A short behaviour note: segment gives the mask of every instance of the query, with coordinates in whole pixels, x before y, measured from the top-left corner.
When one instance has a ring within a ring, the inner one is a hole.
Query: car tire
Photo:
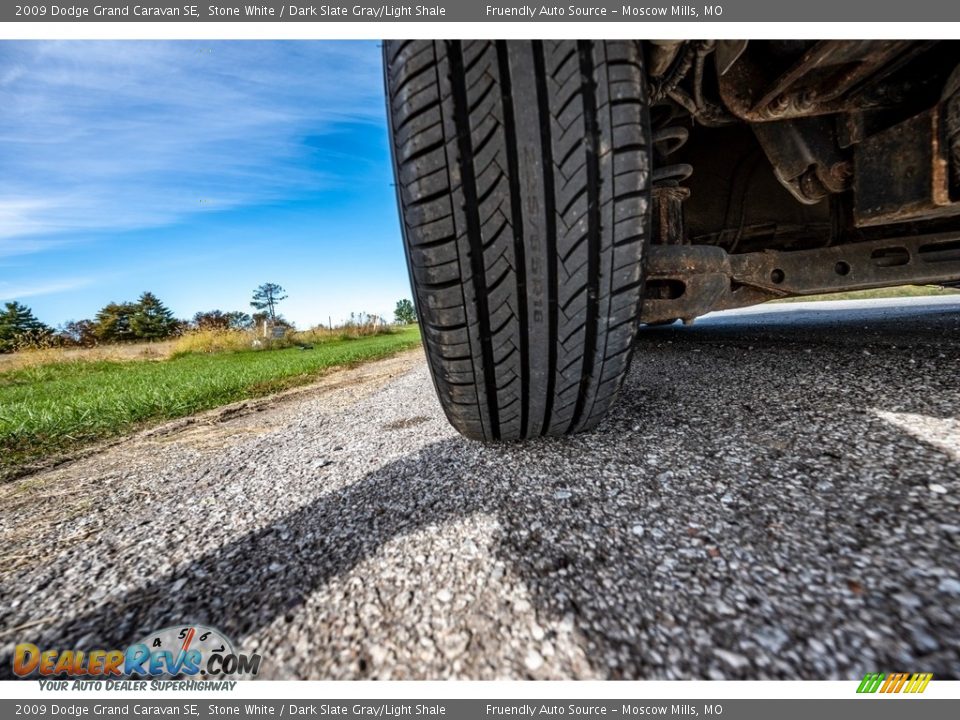
[[[609,410],[628,370],[639,318],[643,287],[643,262],[650,232],[650,125],[641,47],[630,41],[391,41],[384,44],[388,116],[404,244],[428,363],[442,407],[453,426],[467,438],[491,441],[569,434],[593,428]]]

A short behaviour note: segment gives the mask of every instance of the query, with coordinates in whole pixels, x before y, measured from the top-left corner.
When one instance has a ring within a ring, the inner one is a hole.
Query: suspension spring
[[[684,127],[677,125],[663,127],[654,131],[652,140],[655,150],[655,156],[658,160],[662,161],[682,147],[689,140],[689,131]],[[655,167],[652,176],[653,186],[675,186],[692,175],[694,167],[687,163],[676,163],[672,164],[665,164]]]
[[[654,169],[651,177],[653,188],[654,211],[653,216],[653,243],[664,245],[681,245],[687,242],[685,233],[682,202],[690,196],[690,190],[679,184],[693,174],[693,166],[687,163],[669,163],[667,158],[681,148],[689,139],[689,130],[681,125],[671,124],[673,113],[670,109],[667,116],[658,123],[659,127],[653,131],[652,140],[654,151]]]

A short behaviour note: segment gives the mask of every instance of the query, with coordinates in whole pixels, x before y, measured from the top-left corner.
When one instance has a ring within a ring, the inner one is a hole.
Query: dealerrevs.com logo
[[[36,674],[42,677],[89,678],[132,677],[195,677],[256,676],[259,671],[261,655],[236,652],[231,641],[217,629],[198,625],[169,627],[150,634],[122,650],[41,649],[33,643],[21,643],[16,646],[13,661],[13,672],[21,678]]]

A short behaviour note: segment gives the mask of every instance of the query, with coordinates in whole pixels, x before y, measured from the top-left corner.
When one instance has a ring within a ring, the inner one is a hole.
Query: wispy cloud
[[[4,117],[0,135],[0,257],[37,252],[55,246],[71,234],[153,227],[173,223],[196,214],[285,199],[338,183],[351,166],[324,156],[333,152],[315,141],[346,123],[381,123],[382,111],[376,53],[366,43],[136,42],[0,43],[0,102]],[[304,154],[314,153],[316,162],[304,162]]]
[[[95,278],[73,278],[48,283],[16,285],[8,282],[0,281],[0,300],[15,300],[70,291],[89,286],[95,282]]]

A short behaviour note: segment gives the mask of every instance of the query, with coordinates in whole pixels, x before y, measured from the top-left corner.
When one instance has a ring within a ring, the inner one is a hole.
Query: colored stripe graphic
[[[888,674],[880,673],[867,673],[855,692],[867,694],[879,692],[884,694],[907,693],[915,694],[923,693],[933,676],[932,673],[892,673]]]
[[[911,679],[911,683],[905,691],[911,693],[923,693],[932,678],[932,673],[915,673]]]
[[[864,677],[860,685],[857,690],[857,693],[873,693],[877,691],[884,676],[882,673],[867,673]]]
[[[900,693],[901,689],[907,680],[909,676],[907,673],[901,673],[898,678],[895,687],[890,692]]]

